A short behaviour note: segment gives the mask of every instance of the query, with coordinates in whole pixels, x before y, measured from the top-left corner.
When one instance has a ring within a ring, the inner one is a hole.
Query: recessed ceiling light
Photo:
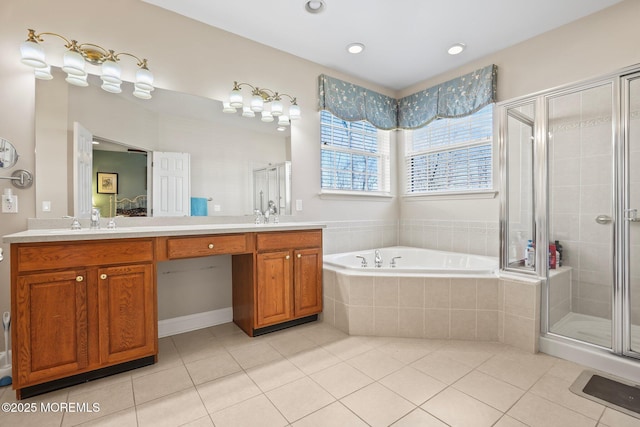
[[[459,54],[463,51],[465,50],[466,46],[464,43],[456,43],[449,48],[447,52],[451,55],[455,55]]]
[[[326,8],[325,4],[323,0],[308,0],[305,4],[305,8],[307,12],[314,14],[321,13]]]
[[[365,48],[364,44],[360,43],[352,43],[348,45],[347,46],[347,51],[352,54],[357,54],[361,53],[364,49]]]

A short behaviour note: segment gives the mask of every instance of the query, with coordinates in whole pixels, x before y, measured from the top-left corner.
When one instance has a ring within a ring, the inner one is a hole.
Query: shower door
[[[623,78],[623,114],[625,161],[623,208],[622,232],[624,245],[626,270],[624,277],[626,292],[623,292],[623,311],[625,312],[623,334],[625,340],[624,351],[627,355],[640,358],[640,217],[638,213],[640,209],[640,72]]]
[[[616,282],[615,265],[615,183],[616,111],[614,107],[616,82],[608,80],[546,96],[548,164],[548,192],[549,244],[559,243],[562,248],[562,266],[550,267],[548,277],[548,326],[551,333],[609,349],[614,349],[614,292]]]

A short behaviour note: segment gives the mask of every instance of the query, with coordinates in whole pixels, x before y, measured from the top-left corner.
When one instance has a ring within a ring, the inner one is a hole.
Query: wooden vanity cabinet
[[[150,356],[157,357],[157,323],[153,239],[121,239],[123,240],[43,243],[20,243],[11,245],[12,279],[12,333],[14,374],[13,383],[19,399],[22,389]]]
[[[252,336],[268,331],[279,325],[316,315],[322,311],[322,230],[311,230],[256,234],[256,245],[255,264],[250,264],[248,259],[241,257],[234,257],[233,277],[234,283],[233,297],[234,313],[234,321],[248,334]]]

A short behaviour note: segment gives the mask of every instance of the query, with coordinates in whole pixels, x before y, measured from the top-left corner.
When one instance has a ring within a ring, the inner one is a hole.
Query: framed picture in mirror
[[[101,194],[118,194],[118,174],[109,172],[97,172],[97,192]]]

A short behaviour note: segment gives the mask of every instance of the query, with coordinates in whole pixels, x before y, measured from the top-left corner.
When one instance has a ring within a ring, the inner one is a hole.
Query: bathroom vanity
[[[289,223],[290,224],[135,227],[124,230],[31,230],[3,237],[5,242],[11,243],[11,307],[14,319],[12,331],[13,355],[13,386],[19,399],[102,376],[155,363],[158,352],[156,262],[216,255],[232,255],[233,320],[249,337],[316,319],[322,308],[322,224]]]

